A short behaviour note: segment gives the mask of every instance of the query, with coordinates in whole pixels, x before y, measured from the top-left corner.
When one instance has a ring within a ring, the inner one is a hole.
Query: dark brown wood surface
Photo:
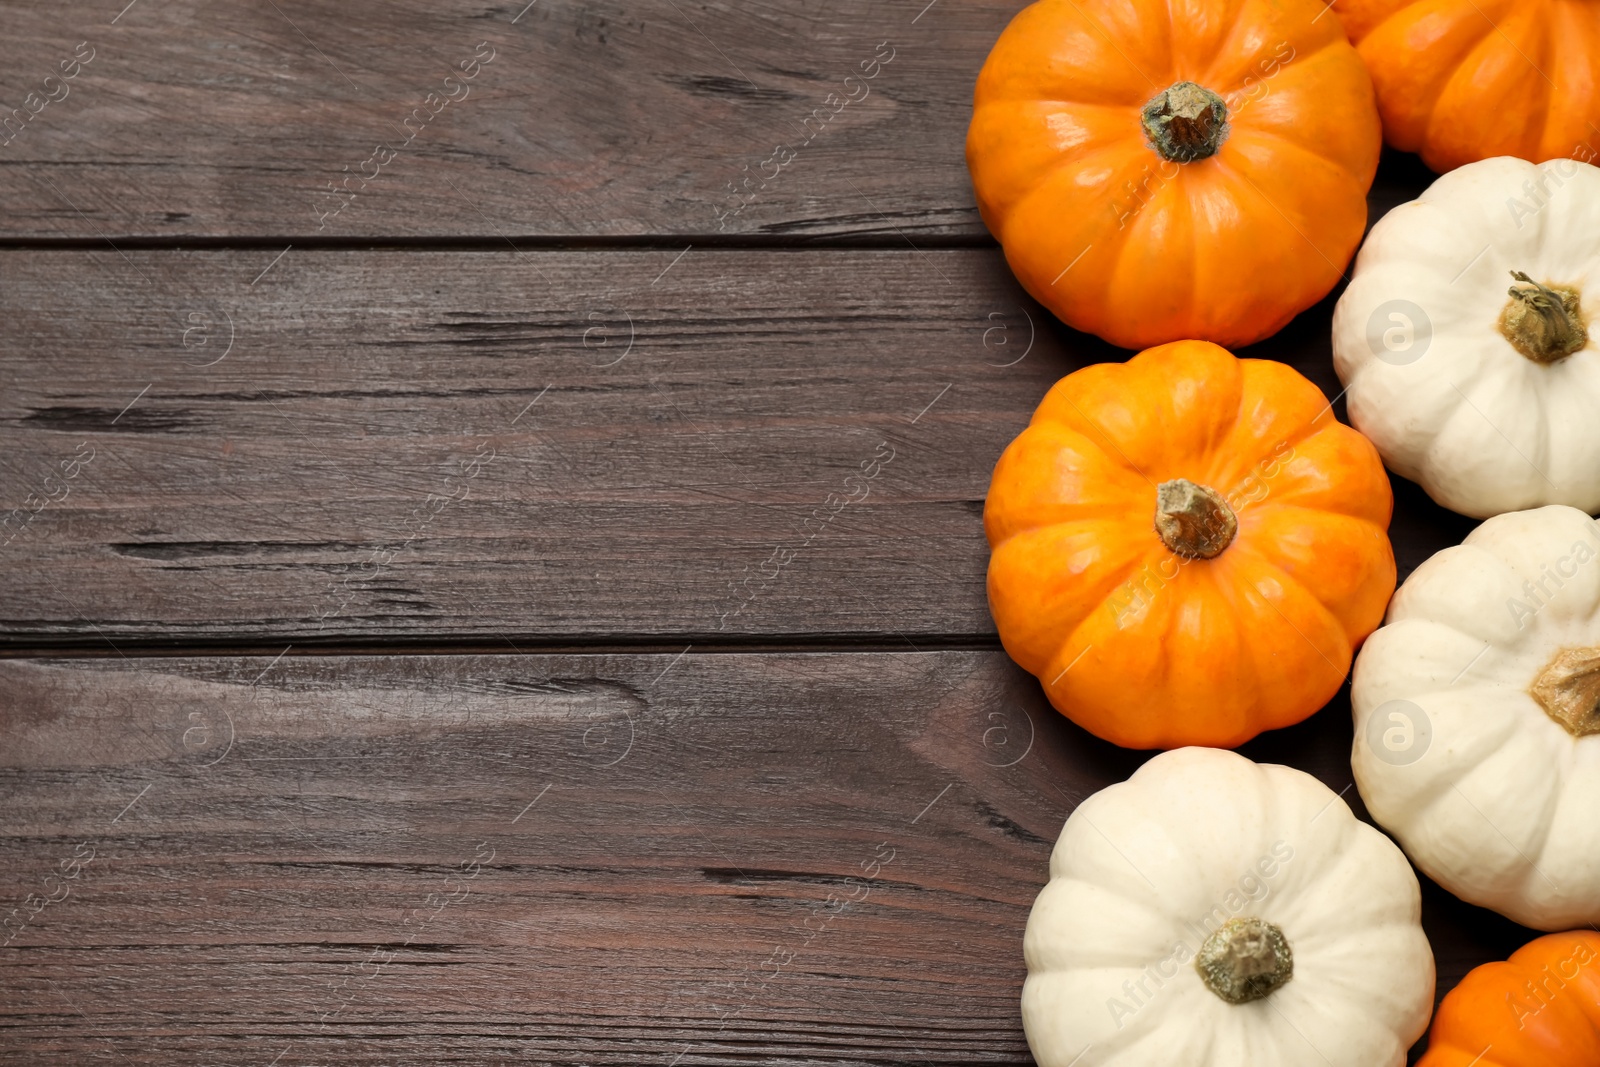
[[[1063,328],[1021,293],[976,217],[961,153],[973,77],[1016,2],[401,3],[73,1],[0,8],[0,365],[0,1064],[266,1064],[1023,1064],[1021,931],[1055,835],[1075,804],[1144,761],[1072,728],[999,650],[983,598],[982,502],[994,458],[1061,374],[1126,354]],[[1532,934],[1425,884],[1425,920],[1445,993],[1471,966],[1506,954]],[[1306,769],[1352,800],[1346,696],[1304,724],[1255,740],[1245,754]],[[1473,526],[1396,480],[1395,545],[1402,575]],[[1291,362],[1339,404],[1328,343],[1330,299],[1246,354]],[[1374,216],[1421,191],[1429,177],[1413,158],[1388,156],[1371,197]]]
[[[377,6],[318,0],[255,0],[242,4],[138,0],[116,19],[118,4],[70,0],[46,6],[9,2],[0,12],[0,69],[7,70],[3,113],[38,95],[0,150],[5,235],[30,237],[303,235],[308,237],[748,235],[982,235],[961,155],[975,72],[1016,6],[1003,0],[767,3],[691,0],[571,3],[560,0],[393,0]],[[65,82],[58,67],[86,41],[91,59]]]
[[[1116,780],[1115,768],[1047,742],[1063,734],[1019,673],[997,654],[690,655],[250,659],[0,663],[5,686],[30,696],[30,712],[4,758],[11,837],[0,845],[9,876],[32,888],[81,840],[96,851],[67,898],[39,913],[8,948],[10,1041],[49,1047],[64,1028],[171,1062],[207,1062],[232,1046],[265,1063],[287,1046],[283,1063],[478,1060],[513,1053],[523,1062],[719,1062],[735,1044],[770,1062],[927,1057],[948,1062],[1016,1062],[1024,1050],[1014,1019],[1021,974],[1018,935],[1064,812],[1083,788]]]

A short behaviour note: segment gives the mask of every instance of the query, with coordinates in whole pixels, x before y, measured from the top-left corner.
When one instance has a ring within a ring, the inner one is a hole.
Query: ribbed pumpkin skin
[[[1589,930],[1546,935],[1517,950],[1506,962],[1492,962],[1475,968],[1444,999],[1433,1022],[1429,1047],[1417,1067],[1595,1067],[1600,1064],[1600,934]]]
[[[1386,532],[1392,509],[1391,485],[1371,442],[1335,419],[1322,392],[1288,365],[1240,359],[1210,342],[1183,341],[1145,351],[1123,364],[1093,364],[1059,381],[997,463],[985,507],[985,529],[992,551],[988,575],[989,602],[1005,649],[1022,667],[1040,678],[1053,705],[1097,736],[1129,748],[1234,747],[1260,732],[1301,721],[1324,705],[1342,686],[1356,646],[1378,626],[1395,585],[1395,562]],[[1186,478],[1229,499],[1238,524],[1234,541],[1213,558],[1178,560],[1153,527],[1160,483]]]
[[[1335,17],[1313,0],[1041,0],[1020,12],[995,44],[978,79],[966,153],[980,211],[1025,289],[1066,323],[1131,349],[1194,337],[1234,347],[1269,336],[1327,293],[1339,279],[1362,235],[1382,138],[1370,78]],[[1213,91],[1228,103],[1230,132],[1215,155],[1183,164],[1163,159],[1145,136],[1140,110],[1155,96],[1185,80]]]
[[[1335,0],[1334,6],[1372,75],[1387,142],[1396,148],[1419,153],[1428,166],[1442,173],[1471,162],[1498,156],[1513,156],[1535,162],[1568,157],[1590,162],[1600,150],[1600,7],[1590,0]]]

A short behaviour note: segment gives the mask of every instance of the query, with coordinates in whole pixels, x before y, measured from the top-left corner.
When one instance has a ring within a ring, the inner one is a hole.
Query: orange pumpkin
[[[1484,158],[1507,155],[1538,162],[1567,156],[1590,162],[1600,145],[1600,14],[1591,0],[1336,0],[1334,7],[1372,74],[1386,140],[1397,149],[1418,152],[1429,167],[1441,173]]]
[[[977,82],[966,154],[981,214],[1026,290],[1069,325],[1131,349],[1191,337],[1236,346],[1267,337],[1326,294],[1339,279],[1365,231],[1367,199],[1382,144],[1370,76],[1339,25],[1316,0],[1186,0],[1040,0],[1017,15],[992,49]]]
[[[1474,969],[1443,999],[1432,1026],[1429,1048],[1417,1067],[1594,1067],[1600,1063],[1600,935],[1588,930],[1546,935],[1522,947],[1506,961],[1488,963]]]
[[[1004,451],[993,474],[983,520],[992,552],[988,575],[989,600],[1003,646],[1020,665],[1040,678],[1053,705],[1095,735],[1127,747],[1237,746],[1263,730],[1299,722],[1327,702],[1342,685],[1356,647],[1380,622],[1397,577],[1386,529],[1393,508],[1390,485],[1375,448],[1360,433],[1336,421],[1322,392],[1290,367],[1270,361],[1242,360],[1209,342],[1182,341],[1145,351],[1123,364],[1092,365],[1061,380],[1045,396],[1028,426]]]

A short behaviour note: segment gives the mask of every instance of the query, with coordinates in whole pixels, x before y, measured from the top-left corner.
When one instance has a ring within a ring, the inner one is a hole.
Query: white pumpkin
[[[1069,818],[1052,853],[1050,879],[1033,906],[1025,932],[1026,979],[1021,1007],[1028,1041],[1040,1067],[1397,1067],[1426,1026],[1433,1003],[1434,961],[1420,925],[1419,883],[1398,848],[1374,828],[1358,821],[1337,794],[1303,772],[1214,749],[1186,748],[1155,756],[1128,780],[1088,797]]]
[[[1600,309],[1600,169],[1568,158],[1539,165],[1502,156],[1466,165],[1437,179],[1417,200],[1394,208],[1374,226],[1360,253],[1351,283],[1337,304],[1333,322],[1334,367],[1347,390],[1350,422],[1373,441],[1391,470],[1420,484],[1441,505],[1476,518],[1548,504],[1566,504],[1593,513],[1600,509],[1600,351],[1585,325]]]
[[[1492,908],[1526,926],[1553,932],[1600,923],[1600,527],[1580,510],[1554,506],[1490,518],[1458,545],[1435,554],[1410,576],[1392,601],[1387,623],[1368,639],[1356,662],[1352,695],[1356,732],[1352,761],[1359,790],[1373,818],[1393,834],[1422,871],[1465,901]]]

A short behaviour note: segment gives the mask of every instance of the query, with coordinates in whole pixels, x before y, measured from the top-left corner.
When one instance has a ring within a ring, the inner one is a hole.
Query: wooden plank
[[[629,634],[966,633],[986,629],[978,515],[991,463],[1057,371],[1048,334],[1014,367],[993,366],[1031,332],[1016,289],[992,253],[538,253],[289,253],[251,288],[273,253],[133,253],[87,260],[82,253],[9,252],[0,310],[17,331],[6,353],[1,437],[14,539],[0,581],[9,635],[37,638],[228,637],[460,636]]]
[[[1076,801],[1132,772],[1144,757],[1091,739],[1044,706],[1037,686],[999,653],[689,654],[654,655],[0,660],[0,858],[7,943],[0,956],[0,1059],[38,1064],[87,1062],[341,1064],[504,1060],[549,1063],[1023,1063],[1019,1010],[1022,929],[1059,827]],[[1466,970],[1528,935],[1429,891],[1426,922],[1441,963],[1441,993]],[[1310,722],[1245,746],[1251,757],[1299,764],[1339,790],[1348,786],[1349,706],[1338,702]]]
[[[231,6],[188,0],[130,4],[114,21],[105,4],[66,0],[46,7],[14,2],[0,6],[0,69],[10,72],[0,102],[0,189],[0,237],[77,239],[283,236],[287,240],[438,236],[628,237],[655,234],[725,237],[983,238],[962,154],[973,84],[988,50],[1020,4],[1012,0],[761,3],[754,0],[666,0],[650,4],[508,0],[393,0],[376,13],[330,0],[280,0]],[[1381,178],[1375,205],[1394,200]]]
[[[981,508],[993,462],[1054,379],[1078,366],[1126,354],[1062,330],[1021,294],[995,251],[591,252],[582,253],[294,252],[5,252],[0,311],[13,333],[0,358],[0,561],[4,642],[251,640],[298,642],[384,637],[503,637],[833,635],[925,639],[993,633],[985,599]],[[1294,362],[1334,397],[1325,306],[1253,352]],[[1396,530],[1404,570],[1462,535],[1464,526],[1413,491]]]
[[[379,12],[324,0],[217,5],[194,0],[130,5],[113,23],[106,4],[69,0],[46,9],[14,2],[0,10],[0,69],[10,70],[0,111],[14,119],[0,150],[5,232],[14,236],[416,235],[859,234],[981,234],[962,155],[973,81],[988,49],[1015,10],[1010,1],[764,4],[675,0],[652,4],[503,0],[395,0]]]

